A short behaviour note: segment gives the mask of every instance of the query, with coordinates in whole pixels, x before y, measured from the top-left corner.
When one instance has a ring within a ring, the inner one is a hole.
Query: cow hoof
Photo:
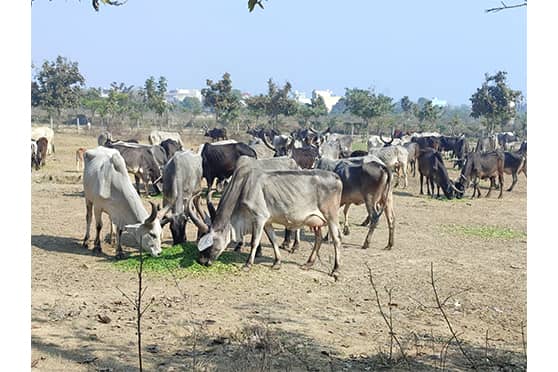
[[[118,252],[115,256],[116,259],[119,260],[124,259],[125,257],[123,253],[124,252]]]
[[[387,246],[382,249],[385,250],[391,250],[392,247],[393,246],[388,244]]]
[[[369,244],[365,243],[364,245],[363,243],[362,249],[368,249],[369,248]]]
[[[251,268],[251,264],[245,264],[242,268],[243,271],[245,272],[249,272]]]
[[[346,236],[350,234],[350,230],[348,226],[346,224],[343,229],[343,234]]]
[[[103,252],[102,251],[100,246],[95,246],[93,249],[93,254],[98,255],[99,255]]]
[[[296,250],[298,250],[299,246],[298,242],[297,244],[296,242],[292,247],[290,251],[290,253],[295,253]]]
[[[271,269],[275,270],[279,270],[281,267],[281,262],[279,261],[277,262],[276,262],[272,265]]]
[[[280,249],[282,249],[288,251],[289,251],[289,244],[285,242],[281,244]]]
[[[335,279],[333,280],[338,281],[340,279],[340,275],[338,271],[336,270],[334,270],[331,274],[331,276]]]
[[[307,263],[304,264],[300,266],[301,269],[306,271],[310,269],[312,266],[312,264],[307,262]]]

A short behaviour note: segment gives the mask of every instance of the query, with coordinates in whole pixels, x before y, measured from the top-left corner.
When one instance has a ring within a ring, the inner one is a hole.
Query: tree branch
[[[493,13],[498,12],[502,10],[516,8],[522,7],[526,7],[527,5],[527,1],[524,1],[523,3],[511,5],[506,5],[502,0],[501,2],[502,6],[488,9],[485,9],[485,12],[488,13]]]

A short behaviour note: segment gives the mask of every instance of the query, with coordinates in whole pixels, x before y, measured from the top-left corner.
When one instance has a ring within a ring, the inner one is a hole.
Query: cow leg
[[[87,249],[88,249],[88,243],[90,236],[90,228],[92,216],[93,203],[87,200],[86,201],[86,231],[84,239],[83,238],[82,248]]]
[[[407,169],[407,165],[405,163],[405,165],[401,167],[402,172],[403,174],[404,180],[404,184],[403,188],[406,189],[408,185]]]
[[[341,243],[338,225],[333,220],[328,220],[328,228],[332,236],[334,248],[334,266],[331,275],[337,281],[339,277],[340,255],[340,247]]]
[[[489,197],[491,193],[493,186],[495,187],[495,179],[494,177],[490,177],[489,180],[490,180],[489,189],[485,197]]]
[[[301,229],[296,229],[294,233],[295,236],[293,245],[291,248],[291,253],[293,253],[299,248],[300,242],[300,237]]]
[[[101,253],[101,246],[100,235],[103,224],[102,221],[102,209],[95,207],[94,208],[94,213],[96,224],[96,234],[94,242],[94,247],[93,252],[97,253]]]
[[[416,160],[414,160],[410,163],[412,164],[413,177],[416,177]]]
[[[343,234],[346,236],[350,234],[349,226],[348,225],[348,215],[349,209],[351,204],[350,203],[346,203],[343,210],[344,217],[343,232]]]
[[[315,238],[315,242],[311,254],[308,259],[306,263],[301,266],[302,269],[306,270],[310,269],[313,265],[318,254],[322,243],[322,240],[321,227],[312,227],[313,232],[314,230]],[[332,233],[331,229],[329,233]],[[335,239],[334,236],[333,239]]]
[[[434,199],[434,180],[432,176],[429,179],[431,194],[430,193],[432,199],[433,197]]]
[[[265,225],[264,230],[273,247],[275,260],[272,269],[276,270],[281,268],[281,258],[279,250],[279,246],[276,244],[275,235],[273,228],[271,225]]]
[[[289,250],[291,239],[292,230],[285,228],[284,233],[284,239],[280,247],[285,250]]]
[[[139,186],[140,182],[139,176],[136,174],[134,174],[136,189],[138,193],[138,195],[142,196],[141,195]]]
[[[249,257],[247,261],[244,266],[244,271],[249,271],[254,262],[255,257],[257,248],[260,243],[263,230],[263,226],[258,222],[253,224],[251,244],[251,249]]]
[[[513,189],[517,181],[517,172],[512,172],[512,182],[511,186],[506,190],[509,192],[511,192]]]
[[[500,193],[499,194],[498,199],[501,199],[503,195],[503,172],[498,174],[498,180],[500,185],[501,185],[500,189]]]
[[[365,227],[369,225],[370,223],[370,217],[368,214],[366,218],[365,219],[365,220],[359,225]]]
[[[393,205],[393,197],[391,193],[388,196],[385,206],[385,211],[384,211],[388,225],[388,229],[389,233],[388,242],[387,246],[383,249],[389,250],[393,247],[394,243],[394,238],[395,222],[394,224],[395,219]]]
[[[420,195],[424,195],[423,190],[423,177],[424,177],[422,173],[418,172],[420,173]]]
[[[124,256],[121,244],[121,238],[123,230],[124,229],[118,228],[117,227],[116,238],[116,246],[117,244],[116,250],[116,254],[115,258],[118,259],[122,259],[125,257]],[[139,249],[141,250],[142,248],[140,245]]]

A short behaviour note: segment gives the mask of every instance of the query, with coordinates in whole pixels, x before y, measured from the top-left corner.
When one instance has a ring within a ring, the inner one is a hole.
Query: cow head
[[[150,202],[152,209],[150,214],[143,223],[134,224],[125,226],[125,229],[134,235],[141,249],[149,253],[154,257],[156,257],[162,252],[161,243],[161,238],[162,228],[158,217],[157,208],[153,202]],[[160,216],[166,215],[168,208],[167,207],[160,211]]]

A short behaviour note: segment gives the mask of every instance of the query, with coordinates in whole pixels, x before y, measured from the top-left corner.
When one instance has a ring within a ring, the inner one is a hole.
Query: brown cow
[[[43,137],[41,137],[36,141],[37,143],[36,165],[36,170],[39,170],[41,166],[45,165],[46,163],[46,158],[48,146],[48,142],[47,138]]]
[[[87,149],[81,147],[76,150],[76,158],[75,156],[76,162],[76,171],[78,172],[83,171],[84,167],[84,154]]]

